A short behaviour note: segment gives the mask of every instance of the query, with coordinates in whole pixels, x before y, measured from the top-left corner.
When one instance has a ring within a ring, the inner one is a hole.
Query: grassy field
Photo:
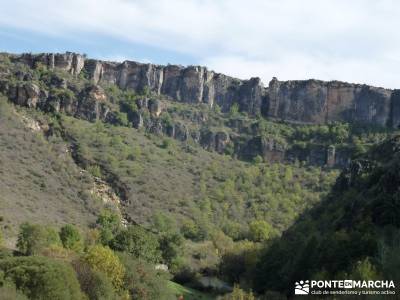
[[[167,284],[169,284],[169,286],[173,291],[177,297],[182,296],[184,297],[184,300],[212,300],[216,299],[216,296],[206,293],[201,292],[181,285],[177,283],[171,281]]]

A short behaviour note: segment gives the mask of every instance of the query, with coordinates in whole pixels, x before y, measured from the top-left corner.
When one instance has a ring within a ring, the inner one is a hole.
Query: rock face
[[[23,54],[20,56],[14,57],[15,60],[26,64],[32,67],[42,64],[50,69],[57,68],[67,71],[74,75],[78,75],[84,67],[85,61],[84,56],[76,53],[67,52],[63,54],[55,53],[33,54]]]
[[[149,64],[142,64],[134,62],[124,62],[120,64],[112,63],[105,63],[97,61],[90,61],[84,69],[95,82],[104,82],[117,84],[122,89],[131,89],[135,91],[143,91],[147,89],[152,92],[158,94],[162,94],[175,100],[187,103],[205,103],[211,106],[218,104],[224,112],[229,110],[233,103],[237,103],[242,111],[252,114],[260,113],[261,109],[261,105],[265,103],[266,97],[266,90],[263,86],[259,78],[241,81],[225,75],[212,72],[203,67],[195,66],[184,67],[175,65],[161,66]]]
[[[13,60],[34,67],[41,64],[50,68],[58,68],[77,76],[82,70],[95,84],[102,83],[116,84],[121,89],[131,89],[137,92],[149,91],[158,95],[162,94],[174,100],[189,103],[205,103],[211,106],[218,104],[225,113],[235,102],[241,111],[254,115],[261,113],[261,108],[266,106],[267,92],[259,78],[253,78],[249,80],[240,80],[208,70],[204,67],[196,66],[183,67],[176,65],[164,66],[127,61],[119,63],[87,59],[82,55],[68,52],[64,54],[23,54],[19,56],[13,56]]]
[[[343,148],[318,143],[307,149],[298,145],[291,146],[270,136],[261,136],[256,124],[249,125],[247,121],[255,119],[240,115],[244,118],[229,118],[226,125],[230,129],[209,126],[212,120],[207,110],[200,109],[194,114],[187,116],[181,115],[174,121],[164,113],[168,108],[170,100],[193,104],[203,104],[212,107],[218,105],[222,112],[229,112],[234,105],[251,116],[262,116],[266,118],[306,124],[324,124],[334,122],[353,122],[400,128],[400,91],[335,81],[326,82],[315,80],[291,81],[281,81],[273,78],[266,89],[259,78],[241,80],[208,70],[204,67],[171,65],[164,66],[127,61],[120,63],[88,59],[82,55],[68,52],[63,54],[37,54],[7,55],[16,68],[0,70],[0,92],[17,104],[46,111],[61,112],[91,121],[101,120],[113,123],[122,122],[120,112],[126,113],[125,121],[134,127],[159,135],[164,135],[182,141],[192,140],[207,149],[221,153],[230,154],[250,160],[257,156],[271,162],[294,161],[304,161],[311,164],[331,167],[348,165],[351,153]],[[136,100],[137,109],[130,111],[116,108],[118,102],[101,87],[112,83],[123,89],[128,89],[144,95]],[[72,75],[61,72],[45,72],[41,67],[64,70]],[[81,81],[74,77],[80,76],[90,80]],[[37,71],[28,70],[23,64]]]
[[[395,123],[400,123],[396,118],[397,112],[393,117],[392,110],[392,92],[391,90],[364,85],[352,84],[334,81],[330,82],[326,82],[314,80],[300,81],[288,81],[282,82],[274,78],[269,84],[267,116],[274,118],[290,121],[318,124],[327,123],[336,121],[355,122],[388,126],[391,118],[395,120]]]
[[[391,96],[391,110],[390,123],[391,127],[396,128],[400,128],[400,90],[394,90]]]
[[[225,132],[221,131],[216,132],[210,131],[205,131],[201,133],[200,140],[200,144],[206,149],[215,151],[221,154],[224,153],[225,149],[229,143],[230,139],[229,135]]]
[[[88,59],[82,55],[68,52],[63,54],[24,54],[17,56],[13,56],[13,61],[27,64],[32,67],[42,64],[50,68],[59,68],[77,76],[82,72],[92,80],[95,85],[99,83],[112,83],[123,89],[131,89],[137,92],[149,91],[157,95],[164,95],[176,101],[188,103],[204,103],[210,106],[218,105],[224,113],[228,111],[236,103],[241,111],[254,115],[262,114],[266,117],[294,122],[319,124],[337,121],[356,122],[396,127],[400,126],[400,93],[396,91],[363,85],[335,81],[327,82],[315,80],[293,81],[279,81],[274,77],[265,89],[259,77],[248,80],[241,80],[211,71],[204,67],[196,66],[185,67],[177,65],[170,65],[164,66],[127,61],[119,63]]]
[[[16,90],[16,103],[19,105],[26,106],[32,108],[36,108],[38,102],[41,95],[41,93],[40,89],[36,84],[32,83],[24,83],[26,84],[19,85]]]
[[[77,117],[81,117],[85,119],[90,121],[103,120],[107,120],[110,109],[106,104],[107,97],[103,89],[99,86],[95,85],[88,88],[82,92],[84,94],[80,97],[80,101],[78,103],[78,107],[75,114]]]

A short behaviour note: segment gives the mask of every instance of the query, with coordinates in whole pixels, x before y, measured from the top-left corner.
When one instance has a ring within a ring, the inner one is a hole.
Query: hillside
[[[260,262],[256,281],[256,285],[259,290],[277,290],[290,294],[294,291],[287,288],[293,286],[294,282],[305,278],[320,279],[375,279],[400,280],[400,262],[399,258],[400,244],[399,216],[400,210],[399,196],[400,180],[398,171],[400,162],[400,140],[398,136],[374,147],[366,154],[351,163],[339,176],[332,190],[324,200],[309,211],[302,214],[293,226],[284,232],[281,239],[274,242],[268,249]],[[296,248],[296,254],[291,250]]]
[[[327,192],[336,172],[333,168],[347,165],[350,157],[359,155],[376,142],[393,133],[392,129],[383,126],[340,123],[321,125],[295,124],[271,121],[241,108],[240,103],[204,105],[162,93],[166,87],[155,93],[141,78],[142,70],[135,76],[123,68],[156,69],[175,69],[127,62],[122,64],[93,61],[76,54],[61,54],[23,55],[2,54],[0,68],[0,90],[12,102],[22,107],[18,109],[22,115],[43,126],[36,134],[43,142],[64,150],[65,160],[74,165],[65,172],[77,170],[93,182],[102,181],[115,196],[124,216],[131,222],[149,225],[156,212],[165,213],[179,224],[195,222],[197,227],[208,233],[213,227],[221,229],[231,238],[240,239],[247,235],[249,221],[261,218],[271,224],[278,233],[285,229],[300,212],[318,202],[321,195]],[[87,186],[77,197],[94,198]],[[100,204],[89,201],[88,209],[92,211]],[[179,67],[180,77],[192,70]],[[67,176],[82,183],[80,175]],[[143,86],[135,86],[136,79],[142,82]],[[57,151],[50,147],[51,155],[57,155]],[[213,74],[215,80],[224,76]],[[183,78],[180,84],[191,82]],[[247,83],[236,82],[245,88]],[[121,84],[124,77],[127,84]],[[115,68],[119,73],[111,73]]]
[[[384,273],[399,276],[389,265],[398,263],[393,257],[398,250],[388,235],[397,236],[397,138],[376,147],[376,145],[397,135],[397,91],[355,84],[311,80],[281,82],[274,78],[266,89],[258,79],[240,80],[212,72],[202,67],[162,66],[132,62],[115,63],[89,59],[79,54],[26,54],[18,55],[3,53],[0,57],[0,185],[1,225],[6,245],[28,256],[32,254],[15,237],[21,238],[24,228],[38,232],[45,241],[38,253],[73,263],[76,255],[89,254],[94,244],[104,248],[128,269],[143,267],[150,274],[145,280],[148,285],[155,285],[159,274],[154,269],[154,264],[166,264],[173,280],[186,286],[168,284],[175,293],[197,293],[187,287],[220,293],[246,293],[239,288],[253,289],[261,294],[270,291],[291,294],[292,281],[301,278],[325,278],[356,274],[358,263],[372,267],[377,277]],[[71,223],[82,236],[74,249],[59,242],[63,232],[53,227],[71,231]],[[378,257],[380,247],[387,249],[386,257]],[[165,286],[170,278],[164,273],[160,282]],[[128,281],[124,292],[134,293]],[[25,221],[35,224],[20,226]]]
[[[16,111],[14,107],[5,102],[5,98],[0,98],[0,205],[2,224],[7,233],[15,236],[18,224],[25,220],[41,223],[45,222],[57,224],[72,223],[86,226],[93,221],[103,205],[100,199],[96,199],[90,193],[94,185],[93,179],[76,166],[69,153],[67,145],[61,141],[54,141],[46,139],[42,134],[40,124],[29,118],[22,112]]]
[[[150,133],[172,137],[181,141],[192,141],[209,150],[214,150],[219,153],[233,154],[242,159],[250,160],[258,156],[268,161],[291,162],[298,160],[320,166],[345,167],[353,154],[365,143],[375,142],[383,137],[376,136],[397,128],[397,92],[363,85],[334,82],[311,81],[296,81],[283,83],[273,79],[267,89],[257,80],[243,81],[210,71],[201,67],[161,66],[132,62],[116,63],[92,60],[75,53],[55,54],[27,54],[17,55],[2,53],[1,58],[0,91],[14,103],[49,112],[63,113],[91,121],[100,120],[108,123],[144,129]]]

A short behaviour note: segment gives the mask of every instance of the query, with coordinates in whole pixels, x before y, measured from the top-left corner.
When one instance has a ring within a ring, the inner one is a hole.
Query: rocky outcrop
[[[23,54],[19,56],[12,56],[13,61],[26,64],[33,68],[41,64],[51,69],[58,68],[68,72],[74,75],[78,75],[82,72],[96,84],[101,83],[115,84],[122,89],[130,89],[136,92],[151,92],[157,95],[164,95],[174,100],[189,103],[205,103],[211,106],[218,105],[226,113],[235,102],[239,107],[241,111],[254,115],[261,113],[262,107],[266,106],[266,90],[258,77],[247,80],[241,80],[207,70],[205,67],[193,66],[186,67],[175,65],[164,66],[127,61],[120,63],[110,62],[88,59],[79,54],[68,52],[64,54]]]
[[[322,143],[310,143],[311,147],[302,145],[286,145],[284,141],[271,137],[261,137],[262,131],[257,122],[249,123],[253,119],[244,114],[236,114],[219,123],[215,122],[213,114],[209,110],[196,108],[193,113],[164,113],[170,106],[170,100],[194,104],[203,104],[215,107],[215,111],[229,112],[234,105],[251,116],[261,115],[268,119],[274,119],[297,123],[322,124],[339,121],[364,123],[400,128],[400,91],[335,81],[327,82],[315,80],[293,81],[280,81],[274,77],[266,89],[259,78],[241,80],[208,70],[204,67],[171,65],[164,66],[127,61],[120,63],[87,59],[81,55],[68,52],[64,54],[38,54],[6,55],[14,65],[4,60],[4,65],[10,67],[0,69],[0,91],[16,104],[47,111],[64,113],[91,121],[101,120],[121,125],[128,125],[154,134],[167,136],[182,141],[192,140],[207,149],[251,160],[260,155],[265,161],[304,161],[314,165],[333,167],[345,166],[349,163],[350,151]],[[125,93],[112,92],[111,84],[143,94],[135,103],[123,104],[118,97]],[[46,68],[62,70],[66,72],[46,72]],[[107,94],[101,87],[107,87]]]
[[[83,95],[79,97],[78,106],[76,111],[75,116],[83,118],[90,121],[102,120],[106,121],[110,112],[110,109],[107,103],[106,104],[107,97],[104,91],[100,86],[95,85],[90,87],[89,87],[83,91]]]
[[[392,128],[400,129],[400,90],[394,90],[391,96],[391,107],[390,124]]]
[[[84,66],[85,62],[84,56],[76,53],[67,52],[63,54],[57,53],[30,54],[30,53],[12,57],[13,61],[17,62],[21,62],[26,64],[33,68],[41,64],[51,69],[57,68],[68,72],[74,75],[78,75],[82,70]]]
[[[37,104],[38,104],[41,93],[40,89],[36,84],[29,82],[30,83],[25,83],[17,86],[15,94],[15,102],[19,105],[26,106],[32,108],[36,108]]]
[[[200,136],[200,144],[206,149],[211,151],[215,151],[221,154],[224,153],[225,150],[227,146],[230,142],[230,138],[229,134],[223,131],[217,131],[217,132],[209,130],[203,130]]]
[[[175,65],[161,66],[149,64],[142,64],[134,62],[124,62],[120,64],[114,63],[95,61],[91,60],[85,66],[85,70],[91,79],[96,83],[100,82],[113,83],[124,89],[131,89],[137,92],[148,90],[158,95],[162,94],[175,100],[187,103],[205,103],[211,106],[216,104],[220,106],[223,111],[229,111],[230,107],[235,103],[239,104],[240,109],[251,114],[257,114],[261,112],[261,107],[264,103],[266,98],[266,90],[263,86],[259,78],[255,78],[248,80],[240,80],[210,71],[203,67],[195,66],[184,67]]]
[[[387,89],[355,84],[334,81],[330,82],[325,82],[316,80],[296,81],[288,81],[282,82],[275,78],[269,83],[269,88],[266,115],[273,118],[289,121],[317,124],[328,123],[338,121],[366,123],[387,126],[391,118],[396,118],[392,115],[391,104],[391,99],[392,91]]]
[[[110,107],[107,101],[107,97],[104,91],[100,86],[94,85],[89,86],[81,91],[77,96],[67,90],[57,89],[53,89],[47,90],[30,81],[26,82],[20,82],[16,84],[8,84],[4,83],[0,85],[2,91],[10,100],[19,105],[34,108],[38,108],[44,111],[51,112],[62,112],[73,116],[82,118],[91,121],[99,120],[108,121],[112,119]]]
[[[173,100],[188,103],[204,103],[210,106],[218,105],[224,113],[229,111],[233,104],[237,104],[240,111],[255,115],[261,114],[268,118],[277,119],[294,122],[318,124],[340,121],[372,124],[397,127],[400,125],[400,103],[398,94],[387,89],[335,81],[326,82],[317,80],[289,81],[280,81],[274,78],[266,89],[259,78],[252,78],[248,80],[241,80],[211,71],[204,67],[171,65],[164,66],[127,61],[120,63],[88,59],[79,54],[68,52],[64,54],[24,54],[17,56],[12,56],[13,61],[27,64],[32,67],[42,64],[50,68],[58,68],[75,75],[82,73],[92,80],[95,85],[101,83],[116,84],[119,88],[132,90],[136,92],[148,92],[169,97]]]

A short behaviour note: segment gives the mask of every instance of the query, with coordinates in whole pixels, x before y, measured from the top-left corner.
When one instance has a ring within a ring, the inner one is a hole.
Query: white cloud
[[[400,87],[400,77],[396,75],[400,69],[400,38],[397,32],[400,25],[400,2],[393,0],[252,0],[245,1],[235,0],[155,0],[151,1],[129,0],[20,0],[6,1],[1,2],[0,27],[18,28],[51,35],[62,35],[70,37],[89,33],[106,35],[126,41],[146,45],[189,55],[197,58],[196,63],[203,63],[218,71],[245,78],[259,75],[266,83],[273,76],[283,79],[297,79],[316,78],[328,80],[334,79],[366,83],[391,87]],[[121,57],[126,55],[121,48]]]

